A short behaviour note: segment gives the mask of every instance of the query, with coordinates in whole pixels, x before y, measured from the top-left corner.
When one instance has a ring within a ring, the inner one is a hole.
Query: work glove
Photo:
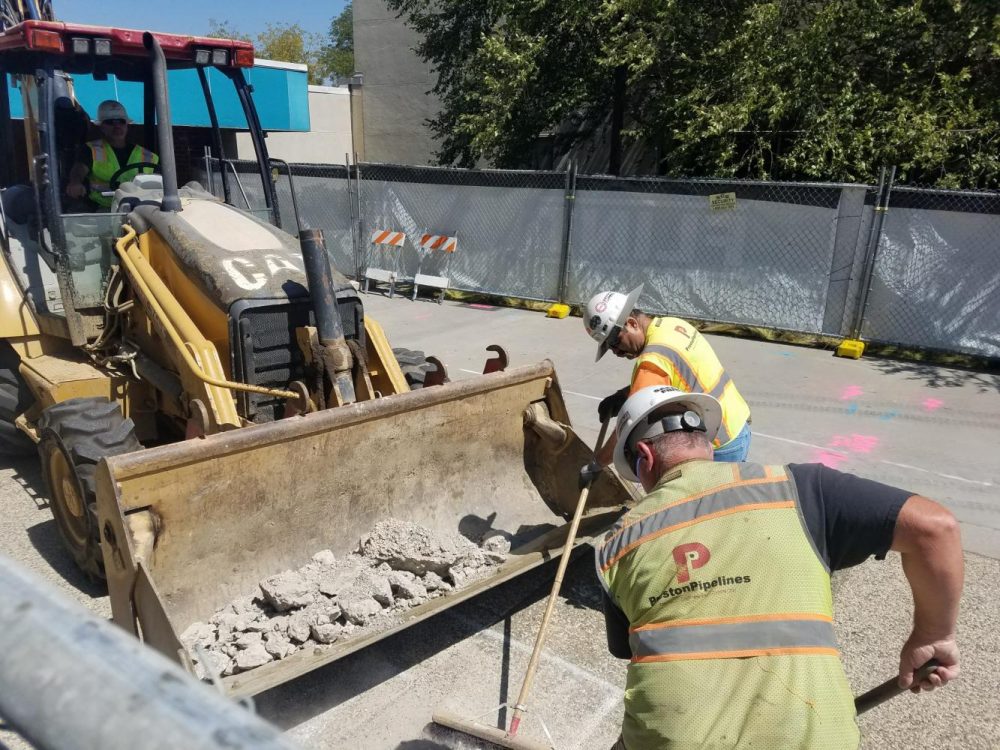
[[[625,387],[603,399],[598,406],[598,414],[600,422],[602,423],[616,416],[629,396],[630,385]]]
[[[579,486],[581,490],[590,486],[593,481],[600,475],[604,467],[595,460],[593,460],[581,468],[579,475]]]

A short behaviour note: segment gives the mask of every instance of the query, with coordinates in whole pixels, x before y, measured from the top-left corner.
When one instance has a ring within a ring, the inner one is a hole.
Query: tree
[[[470,166],[483,158],[501,167],[525,166],[541,133],[558,131],[566,148],[592,135],[584,125],[613,125],[613,101],[625,108],[622,138],[658,155],[659,173],[786,179],[873,180],[882,164],[898,164],[903,180],[951,186],[997,186],[1000,181],[1000,20],[994,0],[740,0],[722,4],[691,0],[536,0],[530,4],[511,0],[386,0],[422,38],[416,51],[435,67],[441,112],[428,123],[441,144],[438,155],[442,163]]]
[[[254,42],[256,56],[262,58],[308,65],[308,79],[310,84],[318,84],[323,82],[324,76],[318,62],[320,39],[319,35],[305,31],[297,24],[267,24],[264,31],[259,34]],[[251,40],[228,21],[209,20],[210,28],[209,36],[216,37]]]
[[[329,40],[320,50],[317,63],[323,78],[328,79],[348,78],[354,71],[353,12],[352,3],[348,2],[341,13],[331,21],[329,32]]]

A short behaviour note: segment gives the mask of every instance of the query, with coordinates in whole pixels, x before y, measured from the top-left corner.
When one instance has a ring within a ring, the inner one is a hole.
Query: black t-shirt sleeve
[[[88,174],[92,168],[93,159],[93,155],[88,145],[82,144],[77,149],[75,161],[87,167]]]
[[[792,464],[788,467],[795,481],[805,523],[819,553],[826,561],[832,572],[859,564],[872,555],[877,559],[884,559],[891,546],[897,517],[902,506],[913,493],[835,470],[819,464]]]
[[[622,659],[631,659],[632,655],[629,643],[629,623],[626,616],[608,595],[606,591],[602,591],[602,596],[606,630],[608,649],[613,656]]]

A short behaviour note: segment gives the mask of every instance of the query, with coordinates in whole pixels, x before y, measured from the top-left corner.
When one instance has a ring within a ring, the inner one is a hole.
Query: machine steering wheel
[[[135,169],[137,170],[147,168],[152,168],[156,174],[160,172],[160,167],[158,163],[144,161],[127,164],[116,171],[110,178],[108,182],[111,191],[116,190],[120,185],[120,178],[123,173]]]

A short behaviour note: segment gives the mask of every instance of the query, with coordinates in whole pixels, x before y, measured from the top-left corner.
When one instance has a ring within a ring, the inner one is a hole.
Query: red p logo
[[[674,560],[678,567],[677,583],[684,583],[690,580],[690,569],[702,568],[710,560],[710,553],[707,547],[700,543],[685,543],[675,547],[672,553]]]

